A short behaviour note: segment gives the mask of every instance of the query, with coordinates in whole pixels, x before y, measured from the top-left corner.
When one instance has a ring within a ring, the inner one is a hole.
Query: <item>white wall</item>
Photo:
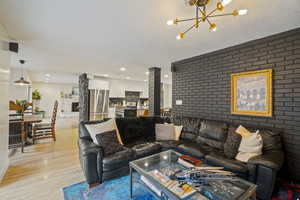
[[[8,92],[9,88],[10,58],[10,54],[9,52],[4,50],[4,46],[0,44],[0,90],[1,94],[0,103],[0,181],[1,181],[9,165],[8,152],[8,118],[9,113],[8,108],[9,96]],[[7,34],[5,32],[2,26],[0,24],[0,43],[2,44],[6,42],[7,42],[8,38]]]
[[[61,91],[65,93],[70,93],[72,92],[72,88],[77,86],[79,85],[74,84],[70,84],[58,83],[60,84],[52,83],[47,83],[37,82],[33,82],[32,85],[32,90],[38,89],[40,92],[42,96],[40,103],[40,110],[42,110],[46,111],[46,116],[51,116],[53,111],[53,107],[55,100],[60,100],[60,93]],[[62,105],[59,105],[58,110],[60,110]]]
[[[125,97],[125,91],[137,91],[141,92],[141,97],[144,98],[148,98],[148,82],[140,81],[129,80],[115,79],[106,79],[109,80],[110,86],[110,97]]]
[[[164,83],[163,86],[164,95],[164,99],[163,108],[171,108],[172,106],[172,86],[173,85]]]
[[[125,90],[134,91],[140,91],[141,93],[141,98],[147,98],[149,97],[148,88],[148,82],[140,81],[127,80],[117,79],[106,79],[109,81],[110,85],[110,97],[125,97]],[[171,108],[172,106],[172,85],[170,84],[165,83],[163,84],[164,96],[164,101],[162,107],[167,108]]]
[[[10,85],[9,89],[10,91],[9,95],[9,99],[13,101],[18,100],[30,100],[29,93],[29,86],[24,85],[24,86],[19,85],[15,85],[14,82],[15,81],[20,79],[22,73],[21,68],[11,68],[10,71]],[[24,70],[23,73],[25,80],[30,81],[30,78],[26,70]]]

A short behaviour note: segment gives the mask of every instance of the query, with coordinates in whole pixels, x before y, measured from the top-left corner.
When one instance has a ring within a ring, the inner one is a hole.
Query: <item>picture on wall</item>
[[[267,69],[265,70],[255,71],[239,73],[231,75],[231,113],[234,114],[247,115],[272,117],[272,69]]]

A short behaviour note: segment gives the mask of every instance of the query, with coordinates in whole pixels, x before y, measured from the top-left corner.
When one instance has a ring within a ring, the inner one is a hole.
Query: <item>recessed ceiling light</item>
[[[126,68],[125,67],[121,67],[120,70],[122,71],[126,71]]]
[[[127,80],[131,79],[131,77],[127,76],[129,77],[126,77]]]
[[[144,82],[147,82],[149,80],[144,80]]]
[[[46,77],[50,77],[51,75],[47,73],[48,74],[45,74]]]
[[[170,75],[166,74],[165,73],[164,78],[168,78],[169,76]]]
[[[104,77],[109,77],[109,75],[107,74],[103,74]]]
[[[147,75],[149,75],[149,71],[148,71],[144,73]]]

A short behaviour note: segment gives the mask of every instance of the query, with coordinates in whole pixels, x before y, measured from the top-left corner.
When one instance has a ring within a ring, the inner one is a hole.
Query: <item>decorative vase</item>
[[[35,112],[39,110],[40,103],[40,99],[33,99],[32,102],[32,111]]]

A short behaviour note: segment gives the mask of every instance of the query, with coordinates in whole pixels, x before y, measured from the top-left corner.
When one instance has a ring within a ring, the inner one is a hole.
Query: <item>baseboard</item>
[[[0,170],[0,183],[4,177],[5,174],[9,166],[9,161],[8,158],[4,164],[3,168],[1,169]]]

